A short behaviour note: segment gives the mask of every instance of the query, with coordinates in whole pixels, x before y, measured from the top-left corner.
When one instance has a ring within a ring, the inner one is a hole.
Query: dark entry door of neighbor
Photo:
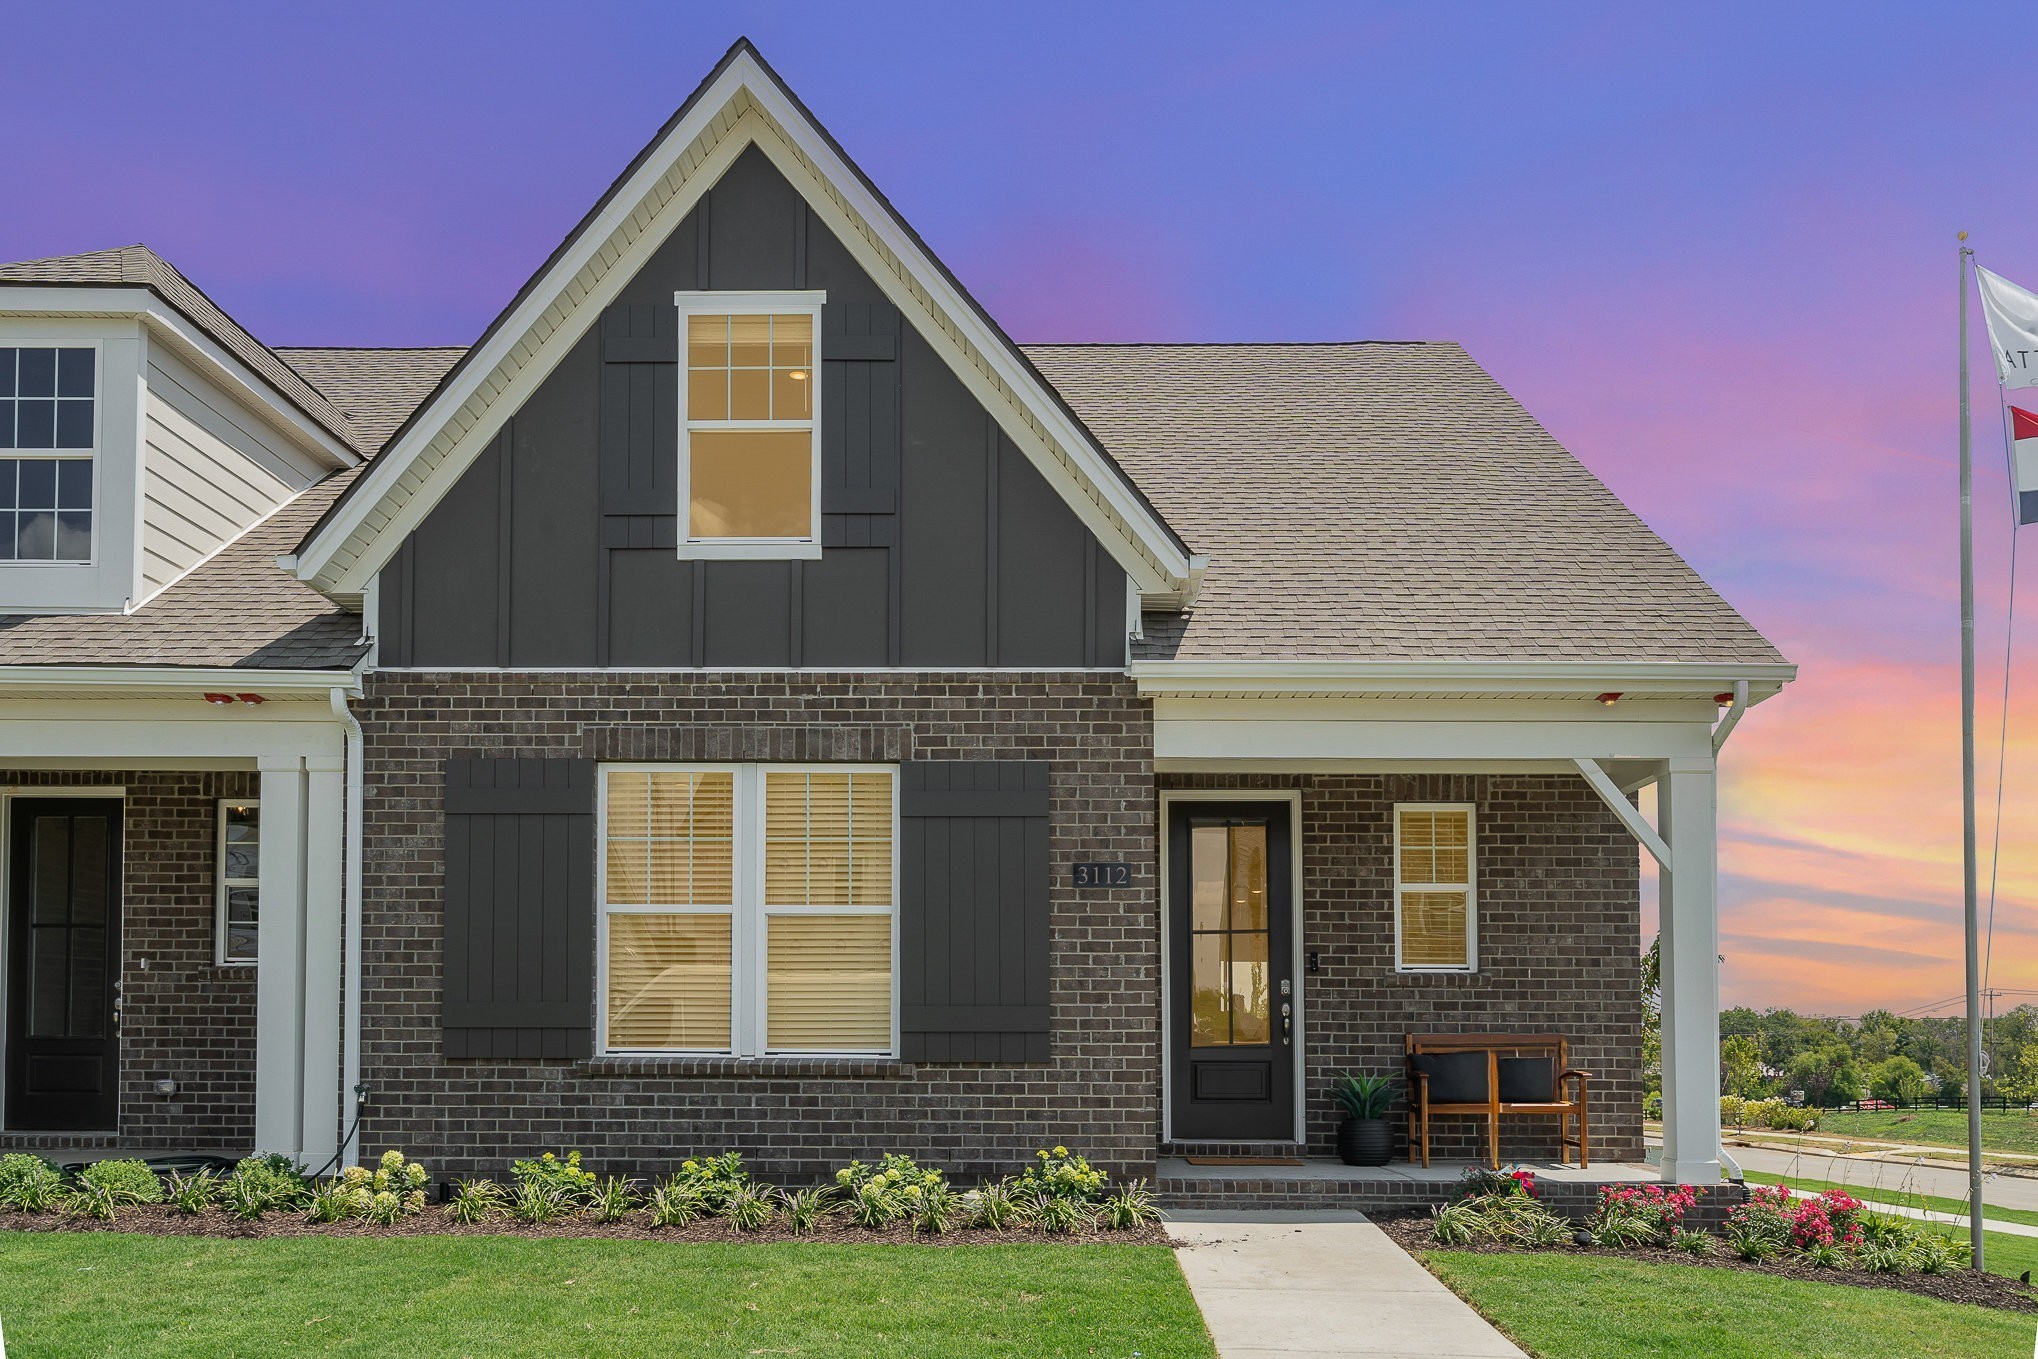
[[[1290,812],[1288,802],[1173,802],[1168,822],[1171,1136],[1176,1140],[1281,1141],[1295,1137]]]
[[[118,799],[46,798],[15,800],[9,829],[5,1126],[11,1130],[110,1131],[116,1129],[118,1076],[117,1009],[121,803]]]

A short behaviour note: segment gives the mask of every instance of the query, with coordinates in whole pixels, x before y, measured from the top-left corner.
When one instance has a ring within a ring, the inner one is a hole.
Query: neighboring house
[[[1409,1031],[1561,1031],[1590,1071],[1598,1156],[1641,1158],[1638,838],[1663,862],[1667,1176],[1718,1177],[1713,771],[1726,728],[1795,674],[1770,645],[1453,343],[1013,345],[745,42],[737,45],[469,350],[267,349],[142,246],[0,267],[0,791],[6,794],[3,1145],[337,1152],[364,1085],[363,1147],[401,1146],[447,1174],[502,1169],[506,1156],[565,1146],[638,1173],[729,1148],[788,1178],[894,1149],[964,1170],[1007,1166],[1054,1142],[1148,1175],[1166,1148],[1328,1152],[1333,1071],[1398,1071]],[[1555,1155],[1553,1121],[1504,1124],[1510,1155]],[[1660,834],[1630,800],[1655,784]],[[1439,1149],[1470,1151],[1466,1122]]]

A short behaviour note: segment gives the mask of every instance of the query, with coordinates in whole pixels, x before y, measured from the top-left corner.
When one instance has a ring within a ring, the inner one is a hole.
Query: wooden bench
[[[1406,1035],[1409,1159],[1430,1166],[1430,1120],[1433,1115],[1473,1115],[1486,1119],[1489,1162],[1497,1170],[1499,1121],[1504,1114],[1559,1116],[1560,1150],[1576,1148],[1581,1169],[1589,1165],[1588,1072],[1570,1068],[1567,1041],[1563,1036],[1487,1033]],[[1577,1136],[1570,1136],[1569,1119],[1577,1117]]]

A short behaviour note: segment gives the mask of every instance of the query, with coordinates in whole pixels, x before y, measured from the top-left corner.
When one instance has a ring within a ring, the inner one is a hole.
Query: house
[[[1662,864],[1666,1178],[1718,1179],[1714,769],[1726,732],[1794,668],[1453,343],[1014,345],[747,43],[739,42],[468,349],[276,349],[262,344],[143,246],[0,266],[0,778],[6,838],[0,1147],[283,1150],[313,1165],[398,1144],[447,1175],[501,1170],[506,1156],[565,1146],[640,1173],[727,1148],[786,1178],[897,1149],[964,1170],[1009,1166],[1058,1141],[1133,1174],[1178,1151],[1327,1154],[1333,1071],[1398,1071],[1409,1032],[1557,1031],[1591,1072],[1596,1157],[1642,1159],[1639,844]],[[1507,1155],[1555,1156],[1555,1119],[1504,1123]],[[1471,1155],[1479,1128],[1445,1123],[1439,1150]],[[1655,785],[1655,826],[1632,799]]]

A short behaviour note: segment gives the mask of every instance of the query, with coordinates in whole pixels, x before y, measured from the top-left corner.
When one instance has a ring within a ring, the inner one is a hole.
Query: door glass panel
[[[76,816],[72,820],[71,869],[71,919],[74,924],[103,925],[107,918],[107,819],[102,816]]]
[[[74,927],[68,933],[70,958],[69,1027],[66,1036],[73,1038],[94,1038],[104,1036],[108,1009],[106,962],[106,930],[96,927]]]
[[[1272,985],[1269,926],[1268,831],[1264,824],[1228,826],[1198,826],[1191,829],[1191,1047],[1264,1045],[1270,1042]]]
[[[29,1026],[31,1036],[39,1038],[66,1037],[68,1013],[69,929],[58,926],[34,926],[30,931],[30,983]]]
[[[1266,1044],[1270,1037],[1270,987],[1267,932],[1234,932],[1231,937],[1231,961],[1228,973],[1232,1022],[1232,1043],[1237,1044]]]
[[[68,818],[60,816],[37,817],[34,823],[32,857],[32,922],[36,924],[65,923],[69,918],[69,888]]]

